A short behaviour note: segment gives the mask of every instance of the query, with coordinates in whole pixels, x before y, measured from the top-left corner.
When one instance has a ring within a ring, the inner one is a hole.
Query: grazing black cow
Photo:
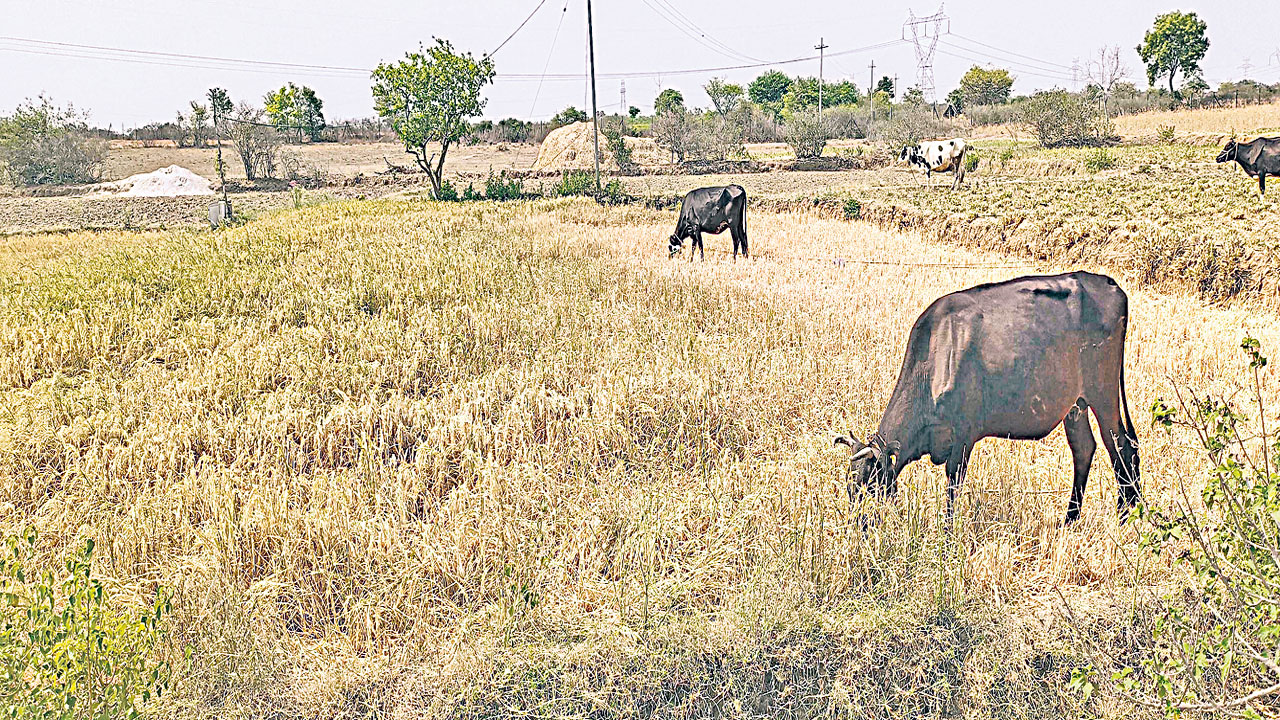
[[[1215,160],[1219,163],[1235,161],[1245,170],[1248,175],[1257,177],[1260,194],[1265,194],[1265,179],[1267,175],[1280,176],[1280,137],[1262,137],[1247,143],[1238,143],[1234,140],[1230,140]]]
[[[721,187],[709,187],[692,190],[683,199],[676,228],[669,240],[669,258],[682,251],[684,238],[692,238],[690,260],[693,261],[693,251],[698,250],[701,259],[705,260],[702,233],[718,234],[729,228],[733,242],[733,251],[735,261],[740,248],[744,257],[748,257],[748,243],[744,217],[747,198],[744,190],[739,184]]]
[[[1066,517],[1068,523],[1077,519],[1096,445],[1087,412],[1092,407],[1119,484],[1118,504],[1122,514],[1140,498],[1137,436],[1128,411],[1123,365],[1128,312],[1128,297],[1112,278],[1082,271],[1052,276],[1030,276],[980,286],[943,296],[926,309],[912,327],[898,380],[876,433],[864,444],[851,435],[834,440],[852,447],[850,494],[866,489],[889,495],[896,493],[897,476],[905,466],[929,453],[934,464],[946,464],[949,514],[975,443],[986,437],[1040,440],[1062,423],[1074,462],[1074,482]]]
[[[963,182],[966,173],[964,161],[968,146],[961,137],[947,140],[935,140],[925,141],[913,146],[904,146],[898,160],[922,168],[925,172],[931,185],[931,174],[949,171],[953,172],[953,190]]]

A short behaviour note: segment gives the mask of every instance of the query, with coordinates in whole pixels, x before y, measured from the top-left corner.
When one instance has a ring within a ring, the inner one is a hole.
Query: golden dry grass
[[[1116,131],[1127,139],[1149,139],[1155,137],[1161,127],[1174,126],[1176,133],[1237,134],[1243,138],[1250,139],[1259,133],[1280,131],[1280,102],[1237,107],[1147,112],[1116,117],[1113,121]]]
[[[1091,617],[1123,619],[1135,587],[1177,585],[1172,569],[1152,561],[1130,568],[1133,534],[1114,520],[1115,483],[1100,452],[1080,524],[1062,529],[1071,460],[1060,434],[1040,443],[985,441],[978,449],[953,533],[939,519],[940,471],[924,462],[907,471],[899,505],[851,509],[842,487],[846,457],[829,443],[834,432],[871,429],[892,387],[909,325],[928,302],[948,291],[1027,271],[835,265],[833,257],[975,264],[1002,261],[999,256],[930,246],[917,237],[801,215],[752,215],[752,261],[667,262],[664,250],[671,214],[563,200],[513,204],[343,203],[282,213],[221,233],[79,234],[23,238],[0,255],[0,473],[0,529],[36,524],[45,561],[54,562],[78,536],[98,538],[98,568],[120,603],[147,596],[160,584],[176,589],[172,648],[192,650],[163,712],[179,716],[388,717],[627,716],[1078,717],[1082,709],[1063,686],[1074,660],[1053,607],[1057,587]],[[1135,417],[1175,381],[1229,393],[1241,373],[1234,347],[1246,328],[1271,348],[1280,344],[1280,319],[1133,289],[1127,377]],[[1176,478],[1195,478],[1199,463],[1187,446],[1141,431],[1147,496],[1167,503]],[[1104,700],[1090,712],[1132,717]]]

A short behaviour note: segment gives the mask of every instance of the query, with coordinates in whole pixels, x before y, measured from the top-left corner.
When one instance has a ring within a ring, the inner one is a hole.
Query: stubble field
[[[0,529],[36,525],[41,563],[56,564],[81,537],[98,538],[97,571],[120,606],[148,601],[160,585],[175,591],[167,652],[175,664],[175,689],[156,710],[181,717],[1010,717],[1142,716],[1115,698],[1097,695],[1086,704],[1065,685],[1082,657],[1062,619],[1061,597],[1115,650],[1131,650],[1158,597],[1184,582],[1176,568],[1138,553],[1132,530],[1116,523],[1111,468],[1099,452],[1080,523],[1063,529],[1071,459],[1060,433],[1040,443],[986,441],[978,448],[953,528],[940,517],[941,472],[924,462],[907,471],[899,504],[852,506],[843,488],[847,456],[830,445],[835,432],[872,430],[895,380],[907,331],[924,306],[950,289],[1056,268],[808,214],[753,213],[747,222],[755,258],[734,263],[712,252],[705,264],[665,259],[671,214],[572,199],[509,203],[347,202],[275,213],[229,230],[78,233],[11,237],[0,256]],[[1276,348],[1280,322],[1273,314],[1205,305],[1123,282],[1132,300],[1126,372],[1149,502],[1168,505],[1180,479],[1195,483],[1201,463],[1184,438],[1148,429],[1144,410],[1176,384],[1231,394],[1245,361],[1230,349],[1246,331]],[[858,257],[902,264],[858,266]]]

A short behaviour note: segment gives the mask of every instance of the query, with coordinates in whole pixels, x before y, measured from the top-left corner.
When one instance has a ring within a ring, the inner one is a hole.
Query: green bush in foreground
[[[1170,513],[1144,506],[1138,510],[1147,527],[1141,545],[1157,554],[1175,553],[1175,562],[1188,568],[1193,579],[1192,599],[1167,599],[1165,612],[1151,625],[1149,648],[1138,657],[1110,663],[1109,682],[1138,703],[1163,710],[1168,717],[1270,717],[1280,693],[1280,440],[1268,435],[1262,398],[1263,370],[1268,364],[1257,340],[1246,336],[1240,345],[1249,359],[1251,375],[1247,380],[1259,413],[1258,427],[1248,427],[1249,417],[1229,400],[1180,391],[1173,404],[1159,398],[1152,406],[1153,423],[1172,433],[1177,427],[1189,431],[1208,460],[1207,476],[1201,496],[1203,507],[1196,507],[1186,486],[1179,489],[1183,502]],[[1075,671],[1072,685],[1090,694],[1101,676],[1092,666]]]
[[[8,538],[0,554],[0,717],[9,720],[35,718],[64,720],[138,718],[142,705],[168,688],[168,665],[152,660],[153,651],[162,638],[161,621],[170,608],[163,593],[148,610],[136,619],[119,613],[109,606],[102,583],[91,576],[93,541],[89,540],[67,560],[62,576],[49,571],[36,572],[29,564],[37,537],[32,529],[18,536]]]

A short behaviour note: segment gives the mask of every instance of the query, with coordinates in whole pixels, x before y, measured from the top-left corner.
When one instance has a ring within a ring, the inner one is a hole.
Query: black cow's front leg
[[[702,233],[698,232],[694,234],[694,242],[699,253],[699,257],[700,261],[705,262],[705,251]],[[692,261],[692,251],[691,249],[690,261]]]
[[[1260,172],[1258,176],[1260,194],[1265,196],[1265,180],[1266,172]]]
[[[947,459],[945,467],[947,478],[947,515],[949,521],[953,515],[955,498],[965,477],[972,447],[967,445],[960,445],[952,448]]]

